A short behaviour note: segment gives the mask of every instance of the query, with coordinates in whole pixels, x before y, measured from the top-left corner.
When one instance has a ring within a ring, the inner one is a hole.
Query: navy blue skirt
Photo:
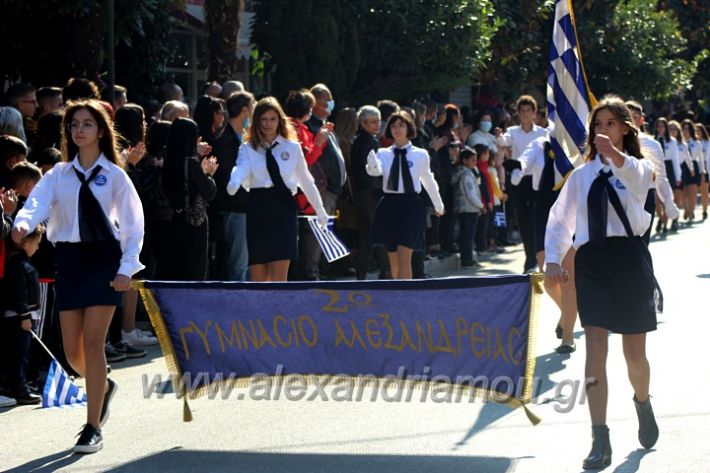
[[[691,174],[690,169],[684,161],[681,165],[682,175],[682,183],[684,187],[688,185],[700,185],[700,179],[699,166],[697,161],[693,161],[693,170],[695,174],[693,177]]]
[[[94,306],[122,306],[123,293],[115,291],[110,285],[117,273],[120,266],[121,253],[118,242],[82,242],[78,243],[58,242],[56,246],[56,278],[55,285],[57,309],[61,311],[74,310]]]
[[[263,264],[281,260],[296,260],[298,256],[298,224],[297,205],[294,198],[288,200],[275,187],[270,188],[254,188],[249,191],[249,198],[247,214],[247,240],[249,265]]]
[[[380,245],[385,247],[388,252],[395,252],[398,246],[414,249],[418,247],[426,225],[424,203],[419,194],[384,194],[376,206],[373,219],[372,240],[373,245]]]
[[[675,170],[673,165],[672,160],[666,160],[664,161],[667,177],[669,182],[672,190],[676,190],[678,187],[676,181],[680,179],[675,176]]]

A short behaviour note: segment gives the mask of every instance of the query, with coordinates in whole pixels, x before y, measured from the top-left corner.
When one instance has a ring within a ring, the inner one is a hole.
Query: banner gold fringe
[[[417,380],[397,380],[397,389],[408,388],[419,391],[424,389],[440,391],[446,390],[448,394],[455,394],[459,396],[466,394],[474,399],[480,395],[483,399],[506,405],[512,409],[522,408],[532,425],[538,425],[542,420],[525,405],[530,403],[536,359],[535,354],[535,337],[537,326],[537,314],[540,297],[543,293],[543,273],[532,273],[530,279],[529,321],[526,366],[524,375],[522,399],[515,398],[509,394],[470,386]],[[183,375],[180,369],[176,354],[159,307],[151,290],[144,287],[142,281],[132,281],[133,287],[139,291],[164,354],[172,382],[182,387],[181,391],[176,391],[176,395],[183,400],[183,422],[190,422],[194,419],[187,399],[193,400],[204,396],[220,388],[230,389],[257,386],[263,384],[283,383],[284,376],[269,376],[259,377],[256,383],[253,377],[231,378],[227,380],[216,381],[188,393],[186,384],[182,382]],[[337,379],[347,379],[352,381],[355,387],[366,387],[371,384],[375,384],[388,378],[358,377],[349,377],[337,376]],[[324,386],[323,381],[333,379],[334,375],[302,375],[298,376],[309,386]]]

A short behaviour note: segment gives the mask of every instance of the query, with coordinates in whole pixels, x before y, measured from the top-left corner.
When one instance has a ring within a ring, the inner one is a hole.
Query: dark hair
[[[285,114],[295,119],[299,119],[309,114],[314,106],[316,101],[314,96],[307,88],[294,91],[290,91],[284,105]]]
[[[695,123],[696,131],[696,133],[699,129],[701,137],[700,136],[696,138],[701,141],[706,141],[710,140],[710,136],[705,126],[701,123]]]
[[[391,132],[391,128],[394,123],[398,121],[404,122],[407,128],[407,138],[412,139],[416,137],[417,133],[416,128],[413,121],[411,117],[408,113],[400,111],[401,112],[396,112],[391,115],[387,123],[385,130],[385,137],[389,139],[394,139]]]
[[[534,112],[538,111],[537,110],[537,103],[533,96],[527,95],[521,95],[516,101],[515,108],[518,112],[523,105],[528,105],[532,106]]]
[[[681,135],[684,128],[684,127],[688,127],[689,129],[690,139],[695,140],[697,140],[697,137],[695,128],[694,124],[692,120],[685,118],[681,123]]]
[[[22,140],[14,136],[8,135],[0,135],[0,173],[8,169],[7,163],[13,158],[21,155],[26,156],[28,152],[28,148]]]
[[[673,137],[677,140],[678,143],[683,143],[685,142],[682,131],[681,125],[676,120],[672,120],[668,122],[668,126],[669,132],[670,134],[670,128],[673,127],[677,128],[678,132],[678,136],[677,138]],[[672,133],[671,136],[673,136]]]
[[[488,147],[484,144],[483,143],[479,143],[472,146],[475,151],[478,157],[481,158],[485,153],[490,151]]]
[[[480,127],[480,123],[482,120],[484,116],[488,115],[491,117],[491,121],[493,121],[494,116],[492,112],[488,110],[479,110],[481,111],[477,111],[475,116],[474,117],[473,124],[475,128],[474,131]]]
[[[9,174],[11,186],[16,189],[19,185],[28,180],[31,180],[36,183],[42,178],[42,172],[37,166],[27,161],[21,161],[13,166]]]
[[[108,102],[112,102],[110,95],[113,88],[114,99],[120,95],[128,93],[126,87],[119,85],[115,85],[112,87],[104,87],[101,92],[101,99]]]
[[[62,89],[58,87],[42,87],[36,91],[36,97],[38,101],[50,98],[59,97],[62,95]]]
[[[145,141],[145,136],[146,132],[145,125],[145,117],[143,108],[139,105],[132,103],[127,103],[116,111],[115,118],[115,126],[116,130],[120,135],[118,139],[120,148],[124,149],[134,146],[140,142]]]
[[[222,113],[223,109],[221,101],[212,97],[207,95],[202,95],[197,102],[193,114],[194,120],[198,126],[201,136],[212,145],[214,136],[216,130],[213,130],[214,116],[215,113]]]
[[[44,115],[37,121],[37,133],[32,148],[40,151],[48,147],[59,148],[61,145],[61,130],[62,126],[63,112],[55,111]]]
[[[670,134],[670,128],[667,119],[663,117],[659,117],[656,121],[654,125],[654,133],[657,139],[658,137],[657,132],[658,128],[657,128],[659,123],[663,123],[665,126],[665,133],[663,137],[668,143],[671,139]]]
[[[35,92],[36,89],[30,84],[17,83],[12,85],[6,90],[5,95],[5,99],[7,103],[13,106],[16,106],[20,99],[30,93]]]
[[[390,116],[394,113],[398,112],[400,110],[400,106],[395,102],[387,99],[377,101],[376,105],[380,112],[381,116],[383,120],[388,120]]]
[[[453,104],[446,104],[444,108],[446,117],[444,122],[439,129],[439,136],[447,133],[453,129],[454,125],[454,121],[456,117],[461,115],[459,108]]]
[[[239,116],[241,113],[243,108],[246,107],[255,102],[253,94],[246,91],[239,91],[233,93],[227,98],[226,103],[226,107],[229,117],[232,118]]]
[[[146,151],[149,156],[162,159],[166,157],[167,148],[169,140],[169,136],[172,123],[164,120],[157,120],[150,125],[147,132],[146,145]]]
[[[159,99],[161,103],[164,103],[173,100],[180,100],[180,94],[178,94],[178,87],[181,90],[180,86],[173,82],[165,82],[160,86],[159,93]]]
[[[277,130],[277,134],[282,136],[288,140],[294,141],[297,140],[296,134],[292,125],[286,116],[281,106],[276,98],[271,96],[267,96],[258,101],[254,109],[252,121],[245,141],[249,141],[254,149],[258,149],[264,139],[260,127],[260,119],[263,114],[269,111],[275,111],[279,120],[279,124]]]
[[[36,239],[41,239],[42,235],[44,235],[46,231],[45,224],[39,223],[35,229],[24,236],[19,243],[13,241],[13,246],[16,250],[14,253],[21,250],[23,243]]]
[[[93,99],[99,99],[100,97],[98,88],[95,83],[85,78],[70,78],[62,90],[62,95],[64,102]]]
[[[32,153],[32,158],[37,166],[49,165],[53,166],[60,162],[61,162],[61,153],[58,148],[50,147],[49,148],[45,148],[36,152],[34,150]]]
[[[627,100],[625,103],[627,107],[628,107],[630,111],[638,113],[642,116],[643,116],[643,109],[642,105],[638,102],[634,100]]]
[[[468,146],[464,146],[460,153],[460,159],[461,161],[466,160],[477,157],[478,153],[475,150]]]
[[[638,137],[638,131],[633,122],[630,111],[624,102],[620,97],[613,95],[608,95],[603,97],[592,111],[589,118],[589,134],[587,144],[587,153],[585,157],[586,162],[593,161],[596,157],[597,151],[594,143],[596,135],[594,124],[597,114],[602,110],[609,110],[622,124],[627,126],[629,131],[623,138],[623,151],[639,159],[643,159],[640,143]]]
[[[175,208],[180,208],[184,207],[185,160],[196,155],[196,144],[199,133],[198,127],[195,121],[187,118],[179,118],[174,121],[170,127],[166,152],[166,158],[163,167],[164,184],[165,190]]]
[[[70,162],[78,152],[78,147],[73,141],[69,128],[73,119],[74,114],[79,110],[84,109],[88,111],[97,123],[99,131],[104,131],[103,136],[99,138],[99,148],[108,160],[118,166],[123,167],[122,161],[119,158],[116,133],[113,127],[113,122],[103,105],[97,100],[86,100],[82,101],[70,102],[64,114],[61,128],[62,136],[62,144],[61,146],[63,162]]]

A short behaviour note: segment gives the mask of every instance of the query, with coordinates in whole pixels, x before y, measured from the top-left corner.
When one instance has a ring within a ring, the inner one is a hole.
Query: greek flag
[[[556,0],[552,42],[550,49],[547,80],[547,100],[549,120],[554,123],[554,131],[551,135],[551,148],[555,161],[555,189],[559,189],[575,166],[581,164],[588,132],[587,125],[589,114],[596,101],[588,86],[578,45],[575,22],[571,0]]]
[[[87,399],[86,393],[72,382],[71,378],[56,360],[52,359],[42,395],[42,407],[82,406],[86,405]]]
[[[333,232],[333,228],[335,217],[329,217],[327,228],[323,229],[320,228],[315,217],[309,217],[306,217],[313,232],[329,263],[349,255],[349,251],[345,245],[341,242]]]
[[[505,212],[496,212],[494,216],[494,224],[496,228],[504,228],[507,226],[506,223],[506,219]]]

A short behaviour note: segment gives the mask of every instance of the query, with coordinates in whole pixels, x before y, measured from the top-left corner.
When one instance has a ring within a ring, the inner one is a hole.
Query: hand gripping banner
[[[255,375],[274,379],[296,374],[312,381],[325,377],[344,376],[360,385],[379,379],[396,377],[404,385],[418,389],[446,387],[456,393],[487,394],[495,401],[523,408],[533,424],[540,422],[525,406],[531,399],[534,368],[534,337],[537,302],[542,290],[542,274],[401,281],[361,281],[264,283],[200,282],[141,282],[137,284],[164,353],[173,379],[191,378],[191,384],[182,383],[177,395],[184,398],[184,421],[192,419],[186,399],[196,399],[221,382],[246,388]]]

